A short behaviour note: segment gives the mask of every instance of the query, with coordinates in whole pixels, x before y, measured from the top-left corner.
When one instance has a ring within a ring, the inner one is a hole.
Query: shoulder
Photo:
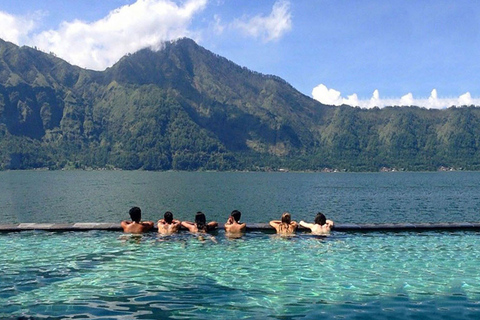
[[[143,221],[145,222],[141,222],[141,230],[143,231],[147,231],[153,228],[154,224],[152,221]]]
[[[226,232],[234,232],[232,233],[240,232],[244,231],[246,228],[246,224],[244,223],[240,223],[242,224],[234,223],[236,224],[225,225],[225,228]]]
[[[297,229],[298,225],[298,223],[294,221],[292,221],[289,226],[289,228],[291,231],[295,231]]]
[[[208,230],[212,230],[217,228],[218,226],[218,222],[214,221],[212,221],[208,223],[207,226]]]

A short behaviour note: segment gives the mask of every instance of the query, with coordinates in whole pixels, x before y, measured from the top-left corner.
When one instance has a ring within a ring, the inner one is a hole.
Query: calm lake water
[[[321,211],[338,223],[437,222],[480,222],[480,172],[376,173],[304,173],[176,172],[116,171],[0,171],[0,208],[4,223],[39,222],[115,222],[128,218],[129,207],[138,206],[142,208],[144,220],[158,220],[168,210],[173,212],[175,217],[181,220],[192,220],[196,211],[203,211],[209,220],[225,221],[232,210],[237,209],[243,212],[242,220],[248,223],[267,222],[272,219],[278,219],[283,211],[291,212],[295,220],[312,220],[315,213]]]

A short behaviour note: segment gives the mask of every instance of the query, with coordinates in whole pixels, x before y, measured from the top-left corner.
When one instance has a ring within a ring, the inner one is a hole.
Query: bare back
[[[275,220],[270,222],[270,225],[275,228],[275,229],[278,234],[282,234],[286,235],[287,234],[291,234],[295,232],[298,226],[298,224],[294,221],[290,222],[289,224],[287,223],[282,222],[278,220]]]
[[[146,232],[152,228],[154,224],[150,221],[141,222],[123,221],[122,220],[121,225],[125,233],[129,233],[138,234]]]
[[[225,227],[225,232],[230,233],[240,233],[245,232],[246,226],[246,224],[244,223],[239,223],[235,222],[230,224],[226,223],[224,227]]]
[[[172,223],[167,223],[164,219],[160,219],[157,224],[158,228],[158,233],[165,234],[172,234],[178,232],[179,228],[180,228],[181,222],[178,220],[173,220]]]
[[[311,230],[311,233],[317,235],[322,235],[329,234],[333,226],[333,221],[329,220],[328,219],[324,225],[317,224],[307,223],[300,221],[300,225]]]

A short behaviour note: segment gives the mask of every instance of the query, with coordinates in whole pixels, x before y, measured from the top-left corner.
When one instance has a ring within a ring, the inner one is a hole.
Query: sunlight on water
[[[348,318],[357,319],[418,317],[427,318],[449,317],[468,318],[480,312],[480,273],[477,268],[480,258],[480,235],[474,232],[377,233],[359,234],[335,233],[326,239],[303,234],[287,238],[258,232],[249,233],[239,239],[227,239],[222,230],[212,238],[207,237],[203,240],[185,232],[169,237],[160,237],[153,233],[141,236],[132,236],[103,231],[54,233],[34,231],[0,235],[0,249],[13,254],[0,256],[0,316],[5,316],[116,318],[123,316],[136,319],[239,318],[245,317],[262,318]]]

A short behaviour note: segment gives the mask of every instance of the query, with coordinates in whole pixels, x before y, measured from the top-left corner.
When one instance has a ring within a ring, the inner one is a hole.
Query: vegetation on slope
[[[472,106],[437,110],[428,110],[416,107],[392,107],[368,110],[346,106],[336,107],[323,105],[302,94],[278,77],[260,74],[241,67],[199,46],[189,38],[165,44],[162,50],[156,52],[146,49],[124,57],[115,65],[102,72],[86,70],[72,65],[54,56],[26,47],[19,47],[0,40],[0,169],[53,168],[110,168],[160,170],[253,170],[287,168],[293,170],[322,170],[326,168],[355,171],[377,171],[383,168],[402,168],[406,170],[437,170],[440,166],[480,170],[480,109]]]

